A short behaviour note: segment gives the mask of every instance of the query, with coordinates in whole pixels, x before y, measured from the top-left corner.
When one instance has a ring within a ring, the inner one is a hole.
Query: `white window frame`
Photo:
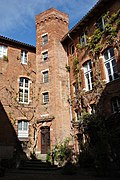
[[[29,121],[27,120],[19,120],[18,123],[18,138],[28,138],[29,134]],[[21,129],[19,129],[19,125],[21,122]],[[26,126],[27,128],[28,129],[25,128]],[[25,126],[25,124],[26,124],[26,125]]]
[[[97,21],[97,25],[101,32],[102,31],[105,29],[105,23],[106,25],[105,21],[104,16],[101,16]],[[100,24],[101,22],[101,26]]]
[[[112,106],[112,109],[113,113],[120,112],[120,97],[117,97],[117,96],[111,99]],[[117,109],[117,110],[114,109],[118,108]],[[115,106],[116,104],[116,108]]]
[[[43,51],[41,52],[42,56],[42,61],[44,62],[48,61],[48,50]]]
[[[49,79],[49,70],[47,69],[43,71],[41,71],[43,78],[43,83],[48,83]],[[46,79],[45,76],[45,75],[46,71],[48,75]],[[46,80],[47,78],[47,82]]]
[[[86,91],[88,91],[92,90],[93,86],[93,79],[92,81],[93,75],[91,75],[92,73],[92,64],[91,60],[88,60],[88,61],[84,63],[83,68],[84,66],[84,75],[85,79]],[[89,81],[89,82],[88,83],[88,81]]]
[[[76,121],[80,121],[81,116],[80,112],[76,112],[75,110],[75,119]]]
[[[30,100],[29,101],[30,89],[30,80],[29,79],[24,77],[20,77],[19,82],[19,103],[29,104]],[[28,101],[25,101],[25,91],[27,91],[28,99]],[[23,101],[20,100],[20,90],[22,91],[21,94],[22,92],[22,97]],[[20,83],[22,82],[20,82],[21,78],[23,78],[23,85],[22,87]],[[26,88],[25,84],[26,86],[25,80],[29,81],[28,82],[28,86]]]
[[[49,102],[49,92],[47,91],[43,92],[42,91],[43,98],[43,102],[44,104],[48,104]],[[45,100],[45,94],[48,94],[48,96],[47,100]]]
[[[2,45],[0,45],[0,58],[4,58],[4,56],[7,56],[7,50],[8,48],[6,46]]]
[[[80,43],[82,47],[88,44],[87,43],[86,33],[85,32],[81,34],[80,39]]]
[[[116,61],[115,56],[111,56],[110,51],[112,49],[114,54],[114,49],[113,48],[110,48],[104,52],[103,56],[104,60],[104,64],[106,76],[107,83],[112,81],[116,79],[117,77],[117,73],[118,73],[117,69],[117,65]],[[108,59],[105,58],[105,53],[107,53]],[[115,62],[114,66],[112,65],[113,61]],[[109,68],[106,66],[109,65]],[[115,78],[115,74],[116,72],[116,76]],[[113,70],[116,69],[116,71]]]
[[[44,33],[46,34],[42,34],[42,45],[44,45],[48,44],[48,33]],[[46,37],[47,37],[47,40],[43,39]]]
[[[75,49],[74,44],[71,44],[70,47],[70,54],[73,55],[75,51]]]
[[[24,50],[21,50],[21,54],[20,59],[22,64],[27,64],[28,58],[28,52]]]

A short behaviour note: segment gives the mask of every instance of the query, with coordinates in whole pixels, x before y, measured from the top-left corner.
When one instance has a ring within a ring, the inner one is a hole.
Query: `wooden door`
[[[50,149],[50,127],[42,127],[41,130],[41,154],[47,154]]]

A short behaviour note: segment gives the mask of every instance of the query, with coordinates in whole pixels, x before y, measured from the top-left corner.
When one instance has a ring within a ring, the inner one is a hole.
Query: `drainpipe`
[[[72,133],[72,142],[74,147],[74,129],[72,123],[72,117],[73,119],[72,111],[72,107],[70,102],[70,121]],[[68,73],[68,86],[70,99],[71,99],[70,88],[70,73]],[[68,36],[72,41],[73,43],[73,39],[71,38],[69,33],[68,32]],[[67,65],[68,63],[68,56],[67,58]]]

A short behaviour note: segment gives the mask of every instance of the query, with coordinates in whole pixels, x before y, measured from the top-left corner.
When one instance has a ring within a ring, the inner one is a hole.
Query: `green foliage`
[[[106,22],[105,25],[104,30],[102,31],[97,27],[93,33],[91,37],[89,37],[87,43],[88,41],[87,46],[89,50],[92,54],[98,54],[101,50],[103,46],[103,43],[109,44],[110,45],[114,43],[115,39],[116,37],[117,39],[117,35],[118,31],[117,29],[120,24],[120,8],[115,14],[114,12],[111,16],[108,11],[103,17]],[[107,39],[104,39],[105,38]]]
[[[80,63],[79,62],[78,58],[74,58],[73,61],[73,66],[76,66]]]
[[[46,162],[51,164],[51,155],[49,150],[46,156]]]
[[[54,156],[54,160],[59,164],[57,165],[62,166],[66,163],[64,162],[70,161],[71,161],[71,160],[73,153],[72,149],[69,145],[69,139],[66,139],[65,141],[58,144],[54,146],[54,148],[52,149],[52,153]]]
[[[117,113],[106,119],[101,115],[87,115],[83,117],[83,123],[84,131],[84,135],[86,135],[89,137],[89,141],[86,141],[88,142],[84,144],[82,151],[80,154],[79,161],[81,167],[88,167],[89,163],[90,164],[95,168],[97,173],[100,175],[107,175],[105,174],[109,172],[110,169],[112,172],[112,168],[120,168],[120,143],[119,145],[120,139],[120,120],[119,122],[120,117],[120,113]]]
[[[83,46],[81,46],[81,44],[77,44],[76,47],[76,48],[81,50],[82,48],[83,50]]]
[[[3,59],[6,61],[8,61],[8,57],[5,55],[4,54]]]
[[[67,72],[70,72],[70,66],[66,64],[65,69],[66,67]]]

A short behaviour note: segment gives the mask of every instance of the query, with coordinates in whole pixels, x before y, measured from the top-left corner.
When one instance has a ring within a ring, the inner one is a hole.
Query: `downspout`
[[[72,123],[73,116],[72,112],[72,108],[71,103],[70,101],[70,122],[72,133],[72,142],[74,147],[74,129]],[[71,100],[70,86],[70,73],[68,73],[68,84],[69,96]],[[72,41],[73,43],[73,39],[71,38],[69,33],[67,34],[68,36]],[[68,55],[67,57],[67,65],[68,63]]]

